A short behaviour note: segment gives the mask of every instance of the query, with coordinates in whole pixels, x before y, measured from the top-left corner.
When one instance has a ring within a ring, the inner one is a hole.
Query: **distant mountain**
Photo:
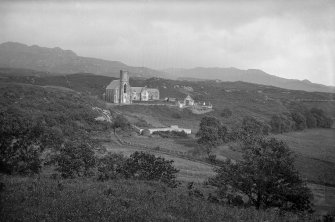
[[[163,72],[143,67],[133,67],[117,61],[111,61],[100,59],[84,57],[79,56],[71,50],[64,50],[58,47],[52,48],[40,47],[36,45],[28,46],[24,44],[12,42],[8,42],[0,44],[0,67],[5,68],[15,68],[28,69],[53,73],[64,73],[68,74],[73,73],[92,73],[114,77],[118,77],[121,69],[128,70],[131,76],[144,77],[164,76]]]
[[[178,79],[182,80],[195,81],[199,81],[207,79],[213,80],[230,81],[242,81],[246,82],[266,85],[270,85],[282,88],[288,89],[309,91],[330,92],[335,92],[335,87],[331,86],[326,86],[321,84],[311,83],[310,81],[306,80],[287,79],[268,74],[261,70],[254,69],[242,70],[235,68],[210,68],[196,67],[198,68],[186,69],[175,69],[175,68],[163,70],[168,73],[173,77],[179,76]]]
[[[329,92],[335,92],[335,87],[312,83],[306,79],[302,81],[298,80],[281,78],[255,69],[242,70],[235,68],[204,68],[200,67],[191,69],[168,69],[160,71],[144,67],[136,67],[130,66],[118,61],[111,61],[100,59],[84,57],[79,56],[71,50],[64,50],[58,47],[52,48],[41,47],[36,45],[28,46],[24,44],[12,42],[0,43],[0,65],[2,75],[5,71],[9,75],[30,75],[35,76],[80,73],[90,73],[112,77],[118,77],[120,69],[128,70],[131,77],[142,77],[146,78],[153,77],[159,77],[177,79],[192,81],[206,80],[229,81],[242,81],[252,83],[274,86],[287,89],[310,91]],[[10,68],[21,69],[18,73],[14,73]]]

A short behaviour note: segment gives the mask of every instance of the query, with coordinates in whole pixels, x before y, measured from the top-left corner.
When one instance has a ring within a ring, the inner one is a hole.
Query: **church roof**
[[[119,88],[120,84],[120,80],[114,80],[105,88],[108,89],[114,89]]]
[[[159,92],[159,90],[155,88],[147,88],[147,91],[150,92]]]
[[[191,95],[187,95],[187,97],[183,100],[194,100],[189,96]]]
[[[131,87],[132,92],[141,93],[145,88],[146,87]]]

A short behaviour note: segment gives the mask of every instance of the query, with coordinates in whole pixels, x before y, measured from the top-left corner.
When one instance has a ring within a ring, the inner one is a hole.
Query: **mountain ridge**
[[[335,92],[335,86],[327,86],[320,84],[312,83],[308,80],[303,80],[287,79],[272,75],[257,69],[251,69],[243,70],[232,67],[228,68],[212,67],[199,67],[188,69],[180,69],[176,68],[161,70],[157,70],[146,67],[140,67],[130,66],[119,61],[113,61],[95,58],[79,56],[71,50],[64,50],[59,47],[50,48],[33,45],[29,46],[23,43],[11,42],[0,43],[0,67],[5,68],[29,69],[39,71],[62,74],[85,73],[91,73],[99,75],[103,75],[113,77],[118,77],[120,69],[128,70],[131,77],[143,77],[145,78],[156,77],[194,81],[202,80],[237,81],[241,81],[258,84],[269,85],[287,89],[323,92]]]
[[[174,69],[176,68],[162,70],[168,73],[172,73],[173,76],[183,76],[176,79],[196,81],[208,80],[233,81],[241,81],[258,84],[269,85],[282,88],[296,90],[312,91],[327,92],[335,92],[335,86],[328,86],[316,83],[313,83],[308,80],[287,79],[270,74],[258,69],[249,69],[245,70],[239,69],[232,67],[228,68],[210,67],[195,67],[197,68],[185,69]],[[206,78],[202,78],[202,76],[206,76]]]
[[[21,43],[11,42],[7,42],[0,44],[0,67],[7,68],[18,68],[64,74],[79,73],[92,73],[114,77],[118,77],[120,68],[128,70],[131,76],[147,77],[164,76],[164,73],[159,71],[144,67],[136,67],[130,66],[118,61],[112,61],[88,57],[79,56],[71,50],[64,50],[59,47],[49,48],[35,45],[29,46]]]

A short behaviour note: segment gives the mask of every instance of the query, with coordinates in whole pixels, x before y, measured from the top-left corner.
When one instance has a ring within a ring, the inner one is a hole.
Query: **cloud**
[[[67,1],[55,2],[51,1],[5,2],[0,6],[0,41],[14,41],[51,47],[59,46],[65,49],[72,49],[80,55],[122,61],[130,65],[145,66],[156,68],[177,67],[214,66],[219,67],[258,68],[273,74],[287,78],[309,79],[316,82],[335,85],[334,81],[335,45],[335,4],[330,0],[314,1],[310,0],[304,1],[294,0],[289,2],[260,0],[256,1],[237,0],[237,1],[114,1],[99,1],[95,2],[83,1]]]

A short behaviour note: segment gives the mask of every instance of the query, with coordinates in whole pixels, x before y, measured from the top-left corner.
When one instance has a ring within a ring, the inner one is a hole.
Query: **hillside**
[[[186,69],[167,69],[163,71],[169,73],[178,78],[182,80],[197,81],[203,81],[204,79],[208,79],[226,81],[241,81],[258,84],[269,85],[277,87],[295,90],[313,91],[326,92],[335,92],[335,86],[327,86],[320,84],[313,83],[307,80],[302,81],[293,79],[287,79],[279,77],[266,73],[261,70],[253,69],[243,70],[235,68],[210,68],[196,67],[198,68]]]
[[[117,61],[111,61],[100,59],[84,57],[79,56],[71,50],[64,50],[58,47],[52,48],[40,47],[36,45],[28,46],[24,44],[11,42],[8,42],[0,44],[0,67],[7,68],[16,68],[29,69],[53,73],[91,73],[117,77],[121,69],[128,70],[131,76],[151,77],[165,74],[162,72],[144,67],[133,67]]]
[[[269,86],[240,82],[199,81],[195,82],[157,78],[151,78],[147,79],[141,78],[131,78],[130,81],[131,86],[145,86],[160,89],[160,98],[171,97],[182,99],[189,94],[196,100],[213,104],[215,110],[211,114],[216,116],[229,123],[233,123],[247,115],[256,117],[261,120],[268,120],[274,114],[288,111],[290,104],[299,103],[303,103],[310,108],[315,107],[321,107],[330,115],[335,117],[335,109],[334,94],[330,93],[300,91],[294,90],[290,90]],[[101,98],[106,86],[115,78],[105,76],[82,73],[67,75],[46,76],[41,74],[40,76],[14,76],[2,74],[0,69],[0,76],[3,82],[15,82],[45,86],[52,85],[64,87]],[[219,116],[224,108],[230,108],[233,112],[233,116],[228,120]],[[202,116],[191,115],[189,117],[191,125],[189,127],[195,129],[196,124],[191,124],[194,117],[198,120]],[[143,111],[143,114],[148,114],[147,110],[138,109],[138,113]],[[153,117],[162,113],[153,113]],[[169,114],[166,118],[171,119]]]

